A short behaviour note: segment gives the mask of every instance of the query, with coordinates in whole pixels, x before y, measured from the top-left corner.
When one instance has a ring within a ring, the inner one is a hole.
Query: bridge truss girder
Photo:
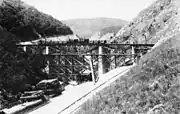
[[[74,43],[68,43],[67,45],[63,44],[56,44],[46,43],[48,44],[28,45],[17,45],[24,49],[27,53],[32,53],[41,55],[46,56],[48,63],[49,71],[49,76],[52,77],[56,77],[61,76],[68,79],[69,80],[75,80],[76,76],[87,71],[92,71],[93,68],[93,72],[90,73],[96,77],[98,74],[98,65],[101,61],[104,65],[104,73],[109,71],[110,70],[123,65],[125,64],[125,59],[128,58],[131,60],[134,58],[139,57],[143,50],[143,53],[147,52],[152,46],[153,45],[136,44],[138,45],[132,44],[100,44],[102,43],[94,44],[86,44]],[[98,48],[101,46],[103,49],[102,53],[99,53]],[[134,47],[134,54],[132,54],[132,47]],[[92,61],[92,67],[90,64]],[[99,60],[102,59],[102,61]]]

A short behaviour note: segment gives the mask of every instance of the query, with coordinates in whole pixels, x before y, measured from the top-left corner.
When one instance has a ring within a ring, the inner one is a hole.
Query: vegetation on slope
[[[178,21],[173,19],[178,15],[178,7],[179,1],[175,0],[157,0],[157,1],[144,10],[140,12],[138,16],[136,17],[119,31],[116,35],[116,38],[113,40],[117,40],[121,42],[132,40],[136,43],[154,43],[158,42],[159,39],[163,38],[163,36],[167,36],[168,33],[172,31],[170,29],[174,30],[173,29],[172,23],[174,23]],[[170,25],[171,27],[171,28],[169,27]]]
[[[119,19],[107,18],[94,18],[90,19],[78,19],[68,20],[62,21],[66,24],[71,27],[71,28],[74,32],[75,33],[79,35],[80,36],[86,37],[87,38],[91,36],[97,32],[101,31],[101,30],[109,27],[118,26],[123,27],[127,22],[123,20]]]
[[[72,34],[72,33],[71,29],[61,22],[55,19],[51,16],[38,11],[38,10],[18,0],[3,0],[3,1],[0,6],[0,25],[8,31],[22,38],[21,40],[25,40],[24,41],[36,39],[42,36],[43,37],[47,37],[57,35],[57,36],[61,35],[65,35]]]
[[[129,72],[105,89],[96,94],[92,99],[84,103],[81,109],[76,113],[81,114],[121,114],[119,113],[126,114],[179,114],[180,110],[180,46],[180,33],[179,29],[180,25],[179,20],[180,19],[179,12],[179,0],[159,0],[139,14],[139,16],[135,18],[133,22],[124,27],[117,35],[117,40],[124,42],[129,40],[133,40],[137,43],[156,43],[152,50],[144,56],[141,59],[137,65]],[[145,39],[139,36],[145,33],[149,33],[146,41]],[[165,21],[163,21],[162,26],[157,27],[159,22],[161,22],[165,17]],[[156,19],[154,25],[152,25],[152,20]],[[132,32],[136,30],[138,32]]]

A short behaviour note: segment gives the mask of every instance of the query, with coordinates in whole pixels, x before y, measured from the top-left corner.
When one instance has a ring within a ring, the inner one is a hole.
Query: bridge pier
[[[49,66],[49,60],[47,60],[47,65],[45,69],[46,73],[49,74],[49,69],[50,71]],[[45,49],[45,54],[48,55],[49,53],[49,46],[46,46]]]
[[[132,46],[132,58],[133,66],[135,63],[135,53],[134,46]]]
[[[112,59],[107,57],[109,56],[103,55],[106,51],[106,53],[110,53],[110,51],[109,50],[104,48],[101,46],[99,46],[98,52],[99,50],[98,63],[98,76],[100,76],[105,73],[109,71],[110,67],[110,64],[109,59]]]
[[[102,57],[103,71],[103,73],[106,73],[110,70],[111,64],[110,65],[111,61],[110,59],[112,59],[107,55],[105,55],[103,56]],[[107,48],[103,48],[103,54],[108,54],[112,52]]]
[[[25,53],[27,51],[27,47],[25,46],[23,46],[23,49]]]
[[[102,46],[99,46],[98,51],[99,54],[98,59],[98,76],[101,76],[103,73],[103,67],[104,69],[103,62],[103,57],[102,59],[103,55],[102,57],[103,51],[103,50]]]

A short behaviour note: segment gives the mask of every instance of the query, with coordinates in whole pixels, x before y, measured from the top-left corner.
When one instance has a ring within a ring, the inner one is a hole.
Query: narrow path
[[[94,85],[94,83],[93,82],[89,82],[76,86],[70,86],[66,88],[66,92],[65,90],[62,95],[54,98],[50,100],[50,103],[42,107],[31,112],[29,113],[32,114],[67,114],[75,112],[82,104],[90,98],[97,92],[108,86],[111,83],[124,74],[133,66],[126,66],[128,67],[123,67],[115,69],[101,76],[100,77],[98,82]]]

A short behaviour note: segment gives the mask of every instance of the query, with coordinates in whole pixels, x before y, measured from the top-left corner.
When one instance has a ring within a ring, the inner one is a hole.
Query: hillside
[[[32,40],[37,39],[40,37],[46,37],[55,36],[72,34],[73,33],[70,28],[58,20],[49,15],[46,14],[38,11],[38,10],[31,6],[25,3],[18,0],[3,0],[0,5],[0,25],[9,32],[10,32],[20,37],[22,41]]]
[[[103,28],[104,30],[102,31],[108,31],[111,29],[108,27],[116,28],[120,28],[126,24],[127,22],[123,20],[119,19],[109,18],[94,18],[90,19],[79,19],[65,20],[61,22],[63,22],[69,26],[73,31],[75,33],[79,35],[80,36],[89,37],[95,33],[101,31]]]
[[[34,55],[31,53],[25,53],[22,49],[18,48],[17,49],[16,43],[23,42],[21,41],[26,41],[38,39],[41,37],[50,37],[57,36],[70,35],[73,33],[71,29],[60,21],[59,21],[51,16],[41,12],[25,3],[18,0],[4,0],[0,2],[0,51],[1,49],[0,58],[0,91],[3,89],[13,92],[18,92],[23,90],[26,89],[27,85],[30,86],[30,84],[35,84],[39,81],[43,79],[47,78],[47,74],[41,69],[44,69],[46,65],[46,61],[45,58],[39,55]]]
[[[76,114],[138,114],[179,114],[180,110],[180,44],[180,21],[180,0],[158,0],[155,2],[151,6],[144,10],[127,25],[116,34],[116,40],[121,42],[125,42],[129,40],[133,40],[137,43],[155,43],[155,45],[151,51],[141,58],[137,65],[129,72],[125,75],[100,92],[96,94],[93,98],[83,104],[82,108]],[[145,34],[147,35],[146,39],[140,35]]]
[[[158,0],[147,8],[139,13],[137,17],[136,17],[119,31],[116,35],[116,38],[113,40],[117,40],[121,42],[132,40],[137,43],[155,43],[162,38],[168,36],[169,34],[173,34],[170,32],[176,32],[171,30],[176,30],[176,23],[180,22],[179,21],[177,17],[178,15],[178,10],[177,8],[179,3],[176,2],[178,1],[170,0]],[[177,4],[177,7],[174,6],[174,4]]]

